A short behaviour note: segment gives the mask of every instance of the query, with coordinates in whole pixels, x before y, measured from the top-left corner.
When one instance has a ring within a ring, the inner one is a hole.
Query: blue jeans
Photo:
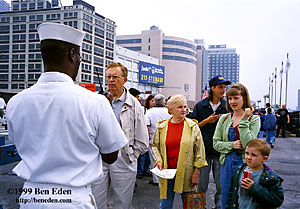
[[[265,131],[261,131],[261,129],[258,134],[257,138],[261,138],[262,140],[263,136],[263,135]]]
[[[138,175],[142,175],[148,172],[148,171],[150,164],[149,153],[147,152],[139,156],[138,161],[137,173]]]
[[[230,153],[226,154],[225,159],[225,163],[221,167],[220,182],[221,180],[221,197],[222,209],[225,209],[228,197],[228,193],[230,186],[231,177],[236,168],[243,163],[242,156],[242,154],[240,154],[235,150],[234,150]],[[231,141],[235,141],[236,131],[234,127],[230,127],[229,129],[228,140]]]
[[[167,190],[167,199],[161,199],[160,205],[160,209],[172,209],[173,207],[173,203],[175,195],[174,188],[175,178],[173,179],[168,179]],[[182,192],[184,193],[180,193],[182,201],[183,206],[184,204],[185,195],[189,193],[190,192]]]
[[[270,144],[274,144],[275,138],[275,130],[271,131],[270,130],[266,130],[266,140],[270,146]]]

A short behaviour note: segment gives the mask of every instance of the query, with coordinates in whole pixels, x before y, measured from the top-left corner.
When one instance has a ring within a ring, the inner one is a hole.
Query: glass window
[[[26,4],[21,4],[21,9],[23,10],[27,10],[27,4],[25,3]]]
[[[29,9],[35,9],[35,3],[30,3],[29,5]]]
[[[13,7],[13,11],[19,10],[19,5],[18,4],[14,4]]]

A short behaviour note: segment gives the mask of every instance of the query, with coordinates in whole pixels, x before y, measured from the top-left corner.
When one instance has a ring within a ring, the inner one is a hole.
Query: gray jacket
[[[144,114],[144,110],[137,99],[132,96],[125,87],[126,93],[126,98],[121,111],[120,118],[122,126],[122,129],[129,142],[123,149],[128,157],[130,163],[137,159],[143,153],[147,152],[149,144],[149,138],[145,119]]]

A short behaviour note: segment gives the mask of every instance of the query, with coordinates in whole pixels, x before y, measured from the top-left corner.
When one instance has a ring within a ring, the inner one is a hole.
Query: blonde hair
[[[241,95],[243,98],[243,107],[242,107],[244,110],[251,107],[250,98],[248,90],[243,84],[237,83],[229,87],[226,93],[226,107],[227,111],[232,113],[233,111],[229,104],[229,100],[228,97],[231,96]]]
[[[176,108],[176,105],[184,103],[185,104],[187,104],[186,99],[183,95],[179,94],[173,96],[167,101],[167,105],[166,105],[168,109],[169,114],[172,108],[173,109],[175,106]]]
[[[256,138],[256,139],[251,140],[248,142],[246,147],[251,147],[256,149],[264,156],[269,156],[271,150],[269,144],[265,141],[267,140],[261,139]]]
[[[126,78],[127,78],[128,74],[128,69],[120,63],[118,62],[114,62],[110,63],[107,67],[107,71],[109,68],[115,67],[119,67],[121,68],[122,76]]]

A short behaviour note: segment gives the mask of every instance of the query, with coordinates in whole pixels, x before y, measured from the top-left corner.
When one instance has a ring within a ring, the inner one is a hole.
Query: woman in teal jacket
[[[230,179],[236,168],[244,162],[245,162],[245,153],[244,151],[248,142],[256,137],[259,131],[260,127],[260,120],[259,116],[251,114],[256,110],[251,107],[249,94],[247,89],[244,85],[237,83],[230,86],[226,93],[226,107],[229,113],[221,116],[219,120],[214,134],[213,141],[213,145],[215,150],[221,153],[220,157],[221,171],[220,177],[221,185],[221,194],[222,208],[224,209],[226,205],[229,187],[230,187]]]

